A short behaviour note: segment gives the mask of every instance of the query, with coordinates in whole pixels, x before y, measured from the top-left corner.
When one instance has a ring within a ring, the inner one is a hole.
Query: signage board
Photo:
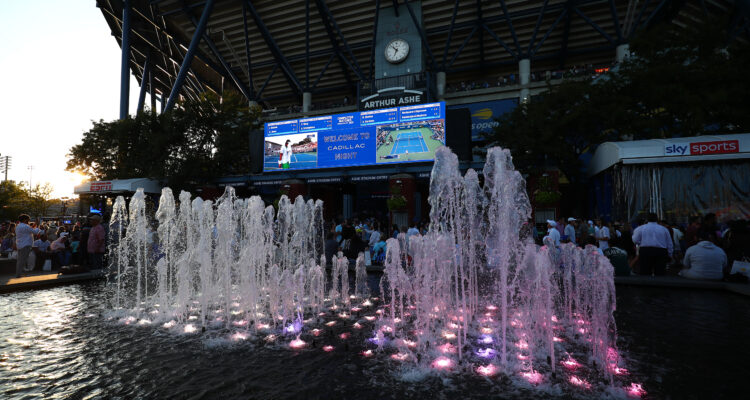
[[[664,145],[664,156],[670,156],[704,155],[718,154],[738,153],[740,148],[738,140],[725,140],[723,141],[699,142],[669,143]]]
[[[425,102],[426,97],[423,91],[419,90],[405,89],[402,87],[398,88],[391,88],[378,90],[375,94],[364,97],[360,100],[359,109],[362,110],[369,110],[388,107],[397,107],[414,104],[419,104]]]
[[[264,137],[264,171],[279,171],[412,162],[433,161],[436,148],[445,144],[445,104],[441,102],[339,114],[266,123]]]
[[[478,141],[485,140],[482,134],[492,132],[495,127],[499,126],[498,118],[516,108],[518,104],[518,98],[507,99],[481,102],[465,104],[455,105],[450,106],[449,108],[469,108],[471,115],[471,133],[472,141]]]

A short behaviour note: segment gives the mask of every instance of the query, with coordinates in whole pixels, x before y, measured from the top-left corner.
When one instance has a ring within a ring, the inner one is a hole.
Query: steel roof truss
[[[294,72],[287,60],[276,43],[273,37],[257,11],[250,0],[244,0],[247,8],[253,18],[260,33],[277,62],[277,66],[281,69],[289,85],[294,92],[300,94],[302,90],[302,86],[294,73]]]
[[[600,27],[580,10],[579,8],[574,6],[573,8],[574,12],[580,16],[609,42],[614,44],[615,40]]]

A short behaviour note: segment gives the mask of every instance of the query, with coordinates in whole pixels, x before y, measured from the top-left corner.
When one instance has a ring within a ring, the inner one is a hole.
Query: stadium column
[[[621,43],[623,44],[619,44],[616,48],[616,61],[618,64],[625,60],[629,55],[630,54],[629,49],[629,44],[625,43]]]
[[[523,103],[527,102],[529,98],[530,67],[530,58],[524,58],[519,61],[519,73],[521,89],[520,90],[520,101]]]
[[[303,98],[302,111],[305,112],[309,112],[311,107],[311,96],[312,96],[311,92],[307,91],[306,91],[304,92],[303,93]]]
[[[408,226],[415,217],[415,196],[416,186],[414,176],[409,174],[397,174],[389,177],[389,188],[392,196],[403,196],[406,202],[404,209],[391,210],[391,224],[395,224],[399,226],[399,230],[403,226]]]
[[[125,119],[128,117],[129,97],[129,84],[130,74],[129,65],[130,43],[130,0],[123,0],[123,16],[122,25],[121,48],[122,53],[121,60],[121,87],[120,110],[120,119]]]
[[[439,101],[443,101],[444,99],[446,84],[446,73],[443,71],[439,71],[436,75],[436,85],[437,91],[436,96]]]

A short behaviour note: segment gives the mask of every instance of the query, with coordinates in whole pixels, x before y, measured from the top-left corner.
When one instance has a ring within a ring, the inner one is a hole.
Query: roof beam
[[[450,28],[448,32],[448,36],[444,51],[442,63],[442,70],[445,70],[447,58],[451,42],[453,31],[454,33],[454,28],[459,4],[459,0],[455,0],[452,14]]]
[[[206,43],[213,54],[220,63],[235,85],[243,94],[247,99],[249,101],[254,100],[251,95],[249,90],[245,84],[241,80],[232,70],[231,66],[227,63],[207,33],[203,32],[203,41]],[[185,12],[195,27],[198,28],[198,23],[187,8],[185,8]]]
[[[591,26],[607,40],[611,43],[615,43],[614,39],[593,21],[587,16],[577,7],[573,6],[573,11],[580,16]]]
[[[541,10],[538,16],[536,24],[534,29],[526,52],[526,56],[530,57],[533,55],[531,51],[532,49],[541,25],[549,0],[545,0]]]
[[[335,49],[338,53],[341,61],[349,65],[360,80],[365,80],[364,75],[345,38],[337,24],[325,1],[326,0],[316,0],[316,4],[320,15],[326,28],[330,40]],[[338,41],[333,32],[334,28],[342,42],[344,49],[352,60],[351,64],[341,52],[338,46]]]
[[[505,0],[499,0],[505,18],[509,28],[510,32],[515,44],[517,53],[519,57],[522,52],[515,30],[513,26],[512,21],[509,16]]]
[[[254,6],[250,0],[245,0],[247,7],[257,26],[269,49],[276,60],[292,90],[300,95],[303,89],[292,68],[276,43],[273,37],[265,24]]]
[[[186,77],[196,51],[196,50],[206,28],[208,20],[213,8],[213,0],[207,0],[201,18],[195,31],[189,47],[182,64],[166,105],[165,110],[168,111],[173,107],[177,99],[177,97]]]
[[[424,47],[428,54],[430,66],[431,66],[432,70],[437,71],[436,63],[428,41],[425,32],[419,24],[411,6],[408,1],[409,0],[404,0],[404,3],[407,9],[414,24],[417,29],[422,41]]]
[[[250,44],[249,39],[247,17],[247,5],[243,1],[242,6],[243,30],[246,55],[247,71],[248,80],[249,88],[248,86],[250,97],[254,100],[256,96],[254,89],[253,77],[252,73],[251,60]]]
[[[616,8],[614,2],[614,0],[609,0],[609,4],[611,13],[612,14],[613,22],[615,26],[616,32],[618,39],[618,43],[624,42],[623,41],[623,35],[621,30],[620,23]]]

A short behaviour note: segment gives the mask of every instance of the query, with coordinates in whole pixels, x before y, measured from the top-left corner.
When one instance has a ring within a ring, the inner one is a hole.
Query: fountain
[[[323,252],[323,202],[282,196],[276,208],[265,205],[260,198],[238,199],[230,186],[216,203],[182,192],[177,203],[170,188],[163,189],[154,221],[147,217],[144,193],[139,190],[131,199],[128,212],[123,198],[116,199],[111,225],[112,317],[127,324],[146,319],[168,331],[184,334],[222,335],[232,341],[251,341],[303,351],[331,352],[340,347],[357,349],[364,358],[381,358],[408,368],[443,374],[473,374],[485,377],[506,376],[521,385],[565,385],[571,390],[592,391],[596,388],[612,388],[623,396],[646,393],[639,383],[628,381],[616,346],[615,299],[612,265],[591,246],[583,249],[567,244],[558,249],[535,245],[530,236],[530,206],[521,174],[514,170],[509,150],[489,149],[481,186],[479,174],[471,169],[461,176],[456,156],[446,147],[437,150],[430,185],[430,233],[388,240],[379,297],[371,297],[363,254],[352,264],[340,253],[334,256],[328,277]]]

